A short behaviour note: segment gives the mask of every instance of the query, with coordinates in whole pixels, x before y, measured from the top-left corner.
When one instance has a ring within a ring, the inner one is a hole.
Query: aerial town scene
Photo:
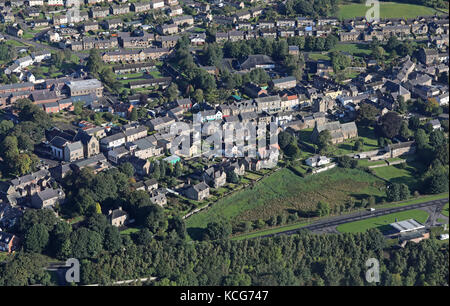
[[[203,286],[262,286],[449,286],[449,0],[75,0],[1,0],[0,5],[0,286],[159,286],[199,288]],[[271,290],[253,295],[211,296],[191,292],[175,297],[179,300],[217,302],[221,299],[265,301]]]

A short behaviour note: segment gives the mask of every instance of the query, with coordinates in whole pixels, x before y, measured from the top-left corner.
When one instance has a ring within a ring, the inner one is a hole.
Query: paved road
[[[266,235],[261,237],[265,237],[288,234],[289,235],[295,234],[304,229],[316,232],[335,232],[333,229],[338,225],[352,222],[356,221],[380,216],[399,212],[408,210],[424,208],[435,208],[434,211],[440,211],[445,204],[449,201],[447,197],[442,199],[436,200],[421,203],[408,205],[391,208],[380,209],[373,212],[365,211],[349,214],[343,216],[339,216],[320,220],[311,224],[298,229],[281,232],[273,234]]]

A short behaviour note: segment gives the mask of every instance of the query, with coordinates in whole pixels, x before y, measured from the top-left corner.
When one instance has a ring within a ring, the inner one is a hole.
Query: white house
[[[15,62],[20,68],[24,68],[29,66],[33,64],[34,62],[34,61],[31,56],[25,56],[27,57],[20,58],[15,61]]]
[[[314,156],[309,158],[305,161],[308,166],[312,167],[316,167],[330,163],[330,159],[325,156]]]
[[[151,5],[152,9],[156,9],[163,8],[164,6],[164,1],[162,0],[153,0],[151,3]]]
[[[222,112],[218,110],[205,110],[207,111],[202,111],[196,114],[198,117],[199,121],[204,122],[209,121],[222,120],[223,116]]]
[[[103,150],[108,151],[114,148],[120,147],[120,146],[124,145],[126,141],[126,137],[124,133],[120,132],[121,133],[114,134],[110,136],[101,139],[100,141],[100,145]]]
[[[47,0],[48,3],[46,4],[49,6],[64,6],[64,0]]]
[[[34,75],[30,72],[27,72],[26,77],[26,79],[28,82],[35,83],[36,79]]]
[[[28,4],[30,7],[35,6],[43,6],[44,4],[44,0],[29,0],[28,3]]]
[[[439,105],[448,105],[449,101],[449,93],[444,93],[442,94],[437,97],[437,102],[438,100]]]
[[[34,53],[31,55],[34,61],[35,62],[39,63],[45,60],[47,60],[51,58],[51,53],[47,51],[42,51],[44,52],[38,52]]]
[[[437,119],[433,119],[435,120],[432,120],[428,123],[432,126],[433,130],[436,130],[441,128],[441,125],[439,120]]]

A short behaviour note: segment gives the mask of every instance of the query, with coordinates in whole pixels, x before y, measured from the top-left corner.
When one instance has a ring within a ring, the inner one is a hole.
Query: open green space
[[[284,168],[258,182],[253,186],[239,191],[218,201],[207,210],[196,214],[186,220],[186,224],[189,232],[193,233],[206,227],[209,222],[224,218],[233,222],[261,220],[267,220],[272,216],[288,212],[302,212],[315,210],[318,202],[322,201],[328,203],[332,207],[345,204],[351,199],[358,199],[373,196],[379,199],[385,196],[385,183],[379,178],[358,169],[334,169],[318,174],[303,178],[286,168]]]
[[[412,192],[418,189],[420,183],[417,178],[418,174],[422,171],[423,165],[417,162],[411,161],[407,161],[403,169],[401,165],[395,165],[383,167],[375,168],[373,169],[376,175],[382,178],[387,180],[392,183],[402,183],[407,184],[411,192]]]
[[[358,165],[362,167],[367,167],[377,165],[387,165],[387,163],[383,160],[371,161],[367,159],[360,159],[362,160],[358,160]]]
[[[361,139],[363,142],[363,146],[361,152],[370,151],[375,150],[379,148],[378,144],[378,140],[375,133],[374,128],[360,127],[358,129],[358,137],[359,138],[350,139],[342,143],[338,144],[334,146],[334,150],[332,150],[332,155],[339,156],[357,152],[359,152],[354,150],[354,146],[357,140],[357,139]]]
[[[373,228],[377,228],[382,231],[389,228],[389,224],[397,221],[401,221],[409,219],[414,219],[421,223],[425,223],[429,215],[426,211],[415,209],[386,215],[353,222],[348,223],[337,226],[337,230],[342,233],[349,233],[364,232],[369,229]]]
[[[323,53],[309,53],[308,56],[309,59],[314,61],[323,60],[331,60],[330,56],[326,53],[322,54]]]
[[[128,228],[122,231],[120,231],[120,234],[124,235],[128,235],[139,232],[140,230],[139,228],[135,228],[131,227],[129,228]]]
[[[386,2],[380,2],[380,18],[414,18],[418,16],[425,16],[434,15],[435,13],[442,14],[441,12],[429,7],[419,5],[402,3]],[[342,19],[346,19],[358,17],[364,17],[369,8],[365,6],[365,3],[358,4],[353,3],[349,4],[339,5],[338,18]]]
[[[371,50],[369,45],[367,44],[347,43],[339,43],[330,51],[335,51],[346,52],[356,56],[367,55],[371,54]]]
[[[449,217],[449,203],[447,203],[443,208],[441,214],[445,216]]]
[[[274,227],[267,229],[256,231],[235,236],[230,239],[232,240],[241,240],[259,237],[262,236],[292,230],[299,229],[311,223],[309,222],[299,222],[301,223],[296,223],[288,225],[276,227]]]

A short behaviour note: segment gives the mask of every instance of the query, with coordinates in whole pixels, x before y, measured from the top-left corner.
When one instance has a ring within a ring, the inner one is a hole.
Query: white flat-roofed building
[[[397,232],[402,233],[417,231],[425,228],[426,227],[422,224],[413,219],[407,219],[409,220],[398,221],[400,222],[391,223],[390,226],[394,228]]]
[[[103,86],[101,82],[99,80],[95,79],[86,79],[88,80],[70,81],[66,83],[66,84],[70,91],[70,96],[76,96],[85,95],[93,93],[94,94],[98,97],[102,97],[103,95]]]

